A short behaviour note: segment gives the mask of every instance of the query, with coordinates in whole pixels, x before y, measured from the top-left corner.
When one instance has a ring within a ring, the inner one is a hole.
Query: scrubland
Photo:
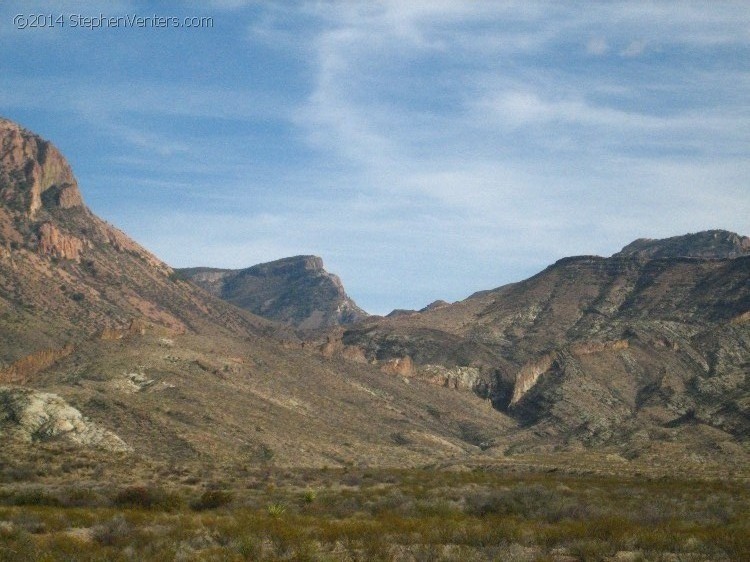
[[[567,474],[559,471],[515,472],[485,466],[458,470],[336,468],[288,470],[267,465],[217,477],[197,474],[175,468],[171,474],[142,474],[141,482],[51,481],[5,470],[0,488],[0,561],[66,560],[107,561],[120,560],[462,560],[574,561],[579,560],[740,561],[750,554],[750,485],[742,480],[695,480],[664,477]]]

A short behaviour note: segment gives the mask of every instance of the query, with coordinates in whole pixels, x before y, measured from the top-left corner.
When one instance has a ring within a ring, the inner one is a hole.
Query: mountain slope
[[[303,330],[308,330],[355,323],[367,316],[346,293],[339,278],[324,269],[322,259],[316,256],[295,256],[257,265],[246,269],[236,270],[205,268],[189,268],[176,270],[183,276],[218,297],[260,316],[294,326]]]
[[[514,417],[522,428],[515,448],[569,445],[614,446],[633,455],[656,442],[681,442],[683,447],[700,449],[705,456],[710,443],[724,443],[731,450],[740,443],[747,447],[750,422],[750,255],[729,258],[724,247],[711,255],[701,243],[700,258],[678,256],[652,259],[640,253],[606,258],[587,256],[563,259],[528,280],[477,294],[459,303],[420,313],[386,318],[372,318],[341,333],[339,345],[360,350],[366,358],[386,364],[398,361],[414,363],[411,375],[443,384],[461,384],[492,400],[494,407]],[[691,248],[693,236],[664,244],[669,248]],[[697,238],[713,240],[713,232]]]
[[[424,384],[411,384],[369,365],[326,357],[304,348],[288,329],[223,301],[175,275],[170,267],[86,209],[71,169],[53,145],[10,121],[0,121],[0,422],[0,443],[14,463],[33,457],[42,444],[64,459],[82,447],[103,452],[100,460],[144,467],[153,462],[190,464],[198,473],[206,466],[265,466],[273,463],[300,466],[337,466],[355,462],[399,466],[481,454],[479,443],[513,427],[514,422],[473,395],[459,394]]]
[[[34,351],[62,346],[67,343],[97,334],[113,335],[129,326],[134,319],[141,323],[157,325],[170,333],[222,328],[249,334],[275,330],[272,324],[229,306],[218,299],[209,298],[193,286],[177,278],[172,269],[121,232],[92,214],[84,204],[70,168],[54,145],[10,122],[3,119],[0,123],[0,282],[0,326],[2,330],[0,364],[11,362]]]

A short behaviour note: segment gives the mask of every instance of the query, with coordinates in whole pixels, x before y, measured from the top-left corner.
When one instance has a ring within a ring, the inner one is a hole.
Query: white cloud
[[[600,37],[594,37],[589,40],[586,46],[586,52],[592,55],[600,56],[604,54],[609,50],[609,46],[604,38]]]
[[[454,299],[532,274],[559,257],[576,253],[612,253],[632,239],[721,227],[749,232],[747,195],[750,79],[738,59],[726,57],[728,44],[739,54],[750,48],[750,16],[736,4],[720,3],[708,10],[699,2],[624,2],[587,5],[585,11],[559,2],[404,1],[272,4],[230,0],[214,2],[214,8],[254,7],[236,14],[246,35],[233,46],[240,52],[281,53],[299,67],[300,96],[249,84],[194,80],[175,83],[152,73],[129,84],[116,78],[100,85],[61,77],[0,74],[0,106],[74,113],[124,143],[122,153],[108,155],[120,174],[88,175],[94,189],[138,193],[167,192],[172,208],[110,210],[110,218],[174,264],[242,267],[292,254],[319,253],[366,309],[383,313],[396,306],[419,307],[436,298]],[[246,147],[254,135],[282,147],[270,156]],[[286,137],[262,136],[264,119],[284,124]],[[223,123],[232,133],[218,135],[197,125]]]
[[[643,40],[636,40],[629,43],[626,48],[622,50],[621,55],[625,57],[637,57],[643,54],[646,50],[647,42]]]

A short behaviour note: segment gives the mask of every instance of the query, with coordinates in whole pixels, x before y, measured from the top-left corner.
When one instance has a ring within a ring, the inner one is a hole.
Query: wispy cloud
[[[240,267],[290,254],[319,253],[367,309],[382,313],[393,307],[419,307],[436,298],[454,299],[531,274],[556,258],[575,253],[610,253],[639,236],[662,236],[718,227],[750,232],[746,182],[750,152],[750,17],[739,3],[658,2],[651,1],[588,3],[585,10],[554,1],[479,2],[470,0],[258,3],[239,0],[216,0],[209,5],[222,34],[145,36],[143,44],[100,35],[58,37],[56,65],[40,73],[18,66],[0,74],[0,106],[36,119],[48,113],[75,117],[101,143],[82,149],[78,160],[95,157],[112,169],[82,168],[95,205],[174,265],[214,265]],[[7,53],[37,53],[28,40],[11,39]],[[78,70],[65,62],[93,53],[98,65]]]

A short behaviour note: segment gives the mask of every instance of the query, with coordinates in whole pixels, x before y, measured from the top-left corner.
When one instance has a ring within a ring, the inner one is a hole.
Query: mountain
[[[126,466],[134,476],[210,474],[233,479],[248,467],[448,464],[452,465],[583,466],[634,473],[660,466],[687,471],[746,471],[750,444],[750,256],[711,241],[714,233],[663,243],[674,255],[652,256],[659,243],[640,243],[638,255],[584,256],[562,259],[530,279],[476,294],[459,303],[436,302],[421,311],[307,332],[304,342],[289,325],[322,326],[336,298],[344,298],[340,283],[313,257],[291,258],[216,277],[220,286],[232,278],[283,321],[267,320],[222,300],[191,283],[117,229],[95,216],[85,205],[73,173],[59,151],[47,141],[5,119],[0,124],[0,442],[0,478],[46,459],[44,469],[66,479],[65,465],[49,459],[85,458],[89,479],[105,464],[116,475]],[[295,291],[312,301],[303,315]]]
[[[180,275],[226,301],[260,316],[305,330],[311,330],[326,327],[353,324],[367,316],[346,293],[339,277],[325,271],[322,259],[316,256],[295,256],[257,265],[242,270],[218,269],[202,267],[177,270]]]
[[[155,324],[171,335],[204,329],[220,329],[252,334],[277,330],[271,323],[238,310],[217,299],[207,299],[201,290],[179,279],[171,268],[117,229],[95,216],[85,205],[70,167],[57,149],[49,142],[3,118],[0,123],[0,321],[1,335],[0,364],[13,362],[33,351],[58,348],[95,335],[114,337],[142,325]]]
[[[130,473],[153,477],[155,464],[174,468],[175,462],[198,475],[208,470],[277,464],[291,466],[340,466],[354,463],[405,466],[453,458],[469,458],[481,451],[478,443],[513,424],[508,417],[487,407],[477,396],[410,382],[381,372],[377,365],[325,356],[304,346],[288,327],[262,318],[215,297],[184,279],[171,268],[117,229],[97,217],[86,207],[70,166],[50,142],[10,121],[0,120],[0,444],[0,476],[34,465],[46,454],[45,471],[65,479],[66,462],[85,456],[96,466],[111,464],[115,475],[128,465]],[[336,278],[324,272],[320,259],[303,257],[259,266],[237,276],[238,283],[248,276],[271,295],[278,278],[305,288],[328,304],[325,289],[333,296],[344,294]],[[313,299],[314,310],[329,311]]]
[[[689,257],[720,258],[732,258],[750,254],[750,238],[723,230],[710,230],[702,232],[663,239],[639,239],[627,245],[615,255],[619,257],[634,256],[645,258],[666,258]]]
[[[680,448],[705,457],[713,450],[748,451],[750,431],[750,260],[745,237],[717,230],[659,241],[636,241],[610,258],[583,256],[562,259],[530,279],[474,295],[463,301],[421,312],[369,319],[338,334],[338,346],[384,366],[400,365],[404,376],[471,391],[492,401],[493,406],[519,423],[508,450],[515,451],[567,447],[612,447],[631,458],[653,450]]]

